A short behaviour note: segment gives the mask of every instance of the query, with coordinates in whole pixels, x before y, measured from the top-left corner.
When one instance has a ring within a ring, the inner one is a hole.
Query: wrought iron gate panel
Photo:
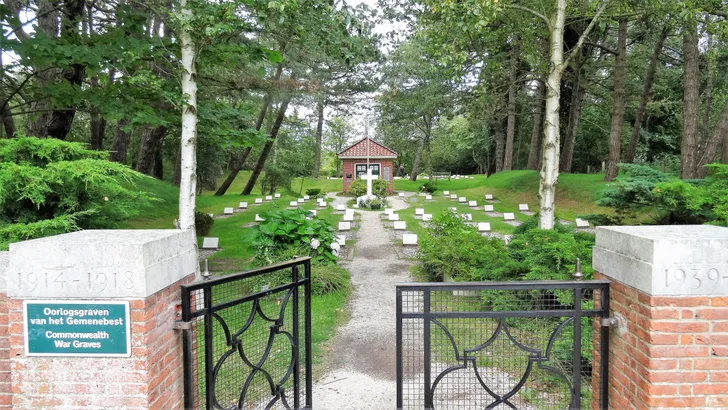
[[[609,281],[590,281],[567,281],[450,283],[415,283],[398,285],[396,290],[397,328],[397,373],[397,409],[559,409],[608,408],[606,391],[608,348],[608,327],[601,327],[601,319],[609,316]],[[592,363],[592,352],[596,346],[599,363]]]
[[[312,404],[311,319],[311,272],[310,257],[305,257],[241,273],[198,282],[182,287],[182,305],[185,404],[185,409],[310,409]]]

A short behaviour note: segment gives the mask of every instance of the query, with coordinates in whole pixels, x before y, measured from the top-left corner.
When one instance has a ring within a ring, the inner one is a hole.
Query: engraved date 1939
[[[723,274],[714,268],[704,269],[706,268],[691,268],[687,269],[665,269],[665,287],[676,286],[682,287],[687,286],[691,289],[712,288],[716,286],[723,280],[728,282],[728,274]]]

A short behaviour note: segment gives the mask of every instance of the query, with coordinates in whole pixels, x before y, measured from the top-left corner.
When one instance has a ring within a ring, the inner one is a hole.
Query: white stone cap
[[[145,298],[195,272],[198,264],[195,232],[179,230],[84,230],[76,232],[10,244],[10,258],[6,276],[8,280],[8,296],[20,298],[89,298],[93,299],[116,298]]]
[[[690,296],[695,295],[722,296],[728,295],[728,228],[706,225],[684,225],[680,226],[630,226],[596,227],[596,243],[593,249],[593,268],[598,272],[650,295]]]
[[[9,262],[9,258],[10,256],[9,252],[5,251],[0,251],[0,293],[6,293],[7,285],[7,273],[6,273]]]

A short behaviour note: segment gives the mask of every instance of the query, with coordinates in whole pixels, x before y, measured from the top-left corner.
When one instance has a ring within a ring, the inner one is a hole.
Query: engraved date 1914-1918
[[[728,274],[723,274],[715,268],[703,269],[705,268],[692,268],[688,269],[675,269],[671,271],[670,269],[665,269],[665,287],[677,286],[682,287],[687,286],[691,289],[712,288],[716,286],[722,281],[728,282]]]
[[[18,273],[18,289],[33,292],[37,290],[44,290],[53,289],[57,290],[76,289],[82,289],[94,292],[101,292],[119,290],[131,290],[134,286],[132,273],[128,271],[121,273],[117,272],[111,273],[77,273],[71,274],[66,272],[22,273]]]

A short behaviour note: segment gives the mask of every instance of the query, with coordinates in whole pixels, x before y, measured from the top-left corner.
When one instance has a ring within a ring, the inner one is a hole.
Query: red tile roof
[[[338,153],[339,158],[366,158],[367,154],[372,157],[385,158],[397,158],[397,152],[375,141],[368,138],[363,138]]]

